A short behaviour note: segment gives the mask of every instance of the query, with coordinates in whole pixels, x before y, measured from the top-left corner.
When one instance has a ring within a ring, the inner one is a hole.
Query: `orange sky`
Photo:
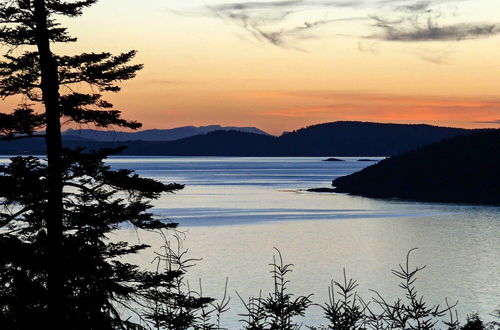
[[[234,0],[147,0],[102,0],[81,17],[62,21],[79,40],[76,44],[55,46],[57,53],[75,53],[83,51],[108,51],[117,52],[138,49],[137,62],[144,63],[145,68],[134,81],[125,82],[122,93],[108,97],[124,114],[125,118],[141,120],[146,128],[169,128],[184,125],[203,125],[214,124],[258,127],[275,134],[312,124],[341,120],[353,120],[406,123],[424,123],[462,127],[497,127],[500,119],[500,30],[500,1],[496,0],[350,0],[258,0],[249,2]],[[15,101],[3,101],[1,110],[6,111]]]

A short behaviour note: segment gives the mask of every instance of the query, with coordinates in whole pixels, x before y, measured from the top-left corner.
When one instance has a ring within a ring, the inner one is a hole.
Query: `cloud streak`
[[[282,0],[278,1],[224,3],[208,7],[211,13],[227,21],[237,24],[243,28],[257,39],[281,47],[287,47],[299,40],[314,38],[319,36],[314,30],[326,25],[340,22],[357,21],[372,21],[371,27],[383,31],[368,36],[367,38],[389,41],[408,42],[443,41],[458,41],[490,37],[500,34],[500,24],[494,23],[469,23],[459,22],[442,26],[439,21],[457,6],[443,8],[442,4],[459,2],[464,0],[435,0],[431,1],[411,0],[320,0],[313,1],[299,0]],[[330,16],[343,8],[356,9],[366,13],[357,17],[331,18],[310,18],[302,24],[296,25],[285,24],[288,18],[294,17],[295,21],[300,20],[300,16],[307,12],[315,11],[316,15]],[[368,15],[371,10],[376,14]]]
[[[374,23],[374,27],[382,30],[382,33],[372,35],[371,38],[388,41],[401,42],[459,41],[491,37],[500,34],[500,24],[496,23],[468,23],[458,22],[451,24],[450,23],[443,25],[440,22],[447,16],[452,16],[452,9],[435,6],[443,3],[438,1],[433,2],[429,1],[418,1],[413,3],[393,7],[390,15],[379,14],[370,16]]]
[[[282,48],[303,51],[302,41],[337,36],[359,39],[358,50],[366,53],[379,54],[384,42],[407,44],[414,44],[414,47],[402,51],[412,53],[424,61],[435,64],[445,64],[449,62],[452,42],[489,38],[500,35],[500,22],[481,21],[477,22],[468,21],[468,17],[460,12],[460,3],[474,0],[266,0],[261,1],[241,1],[211,4],[198,9],[198,14],[207,15],[221,19],[230,24],[238,26],[255,39],[260,42]],[[429,46],[427,42],[434,42],[440,46]],[[421,44],[426,46],[416,46]]]
[[[332,13],[323,11],[326,9],[340,8],[358,6],[365,2],[362,0],[344,0],[316,1],[294,0],[286,0],[282,1],[250,2],[228,3],[210,6],[207,6],[211,13],[227,21],[234,23],[243,28],[258,40],[269,43],[276,46],[286,48],[295,48],[294,43],[300,40],[316,38],[319,36],[317,30],[321,27],[335,23],[354,21],[366,20],[367,17],[324,18]],[[324,17],[310,20],[302,19],[303,23],[299,24],[293,22],[301,21],[300,14],[313,11],[322,11]],[[289,18],[295,18],[288,21]]]
[[[476,121],[476,123],[485,124],[495,124],[500,125],[500,118],[499,120],[485,121]]]
[[[500,99],[493,97],[461,98],[430,96],[420,96],[420,97],[379,93],[320,91],[283,91],[281,92],[268,92],[266,97],[285,98],[293,99],[295,104],[303,104],[292,107],[270,110],[265,114],[271,117],[306,120],[313,119],[317,121],[352,120],[395,121],[418,122],[454,122],[484,124],[500,124],[500,121],[488,120],[496,117],[500,104]],[[300,103],[300,99],[308,101]]]
[[[433,22],[429,20],[426,26],[415,25],[409,28],[400,26],[397,24],[377,24],[376,26],[384,30],[383,34],[373,36],[372,38],[388,41],[413,42],[440,41],[459,41],[491,37],[500,34],[500,25],[496,24],[458,24],[440,27]]]

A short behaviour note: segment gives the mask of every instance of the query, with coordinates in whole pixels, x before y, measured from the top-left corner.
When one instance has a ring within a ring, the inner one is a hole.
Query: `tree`
[[[174,229],[175,224],[165,223],[148,211],[151,201],[166,192],[175,192],[183,187],[177,184],[164,184],[150,179],[142,178],[128,170],[114,170],[105,164],[105,158],[120,150],[103,150],[96,152],[63,149],[61,134],[61,123],[91,124],[104,128],[112,126],[136,129],[142,125],[137,122],[122,119],[120,111],[114,110],[113,105],[103,99],[103,92],[120,92],[119,82],[133,78],[143,65],[129,64],[137,52],[131,51],[116,55],[108,53],[85,53],[73,56],[63,56],[52,53],[51,45],[55,43],[69,43],[77,41],[56,21],[60,16],[79,17],[85,8],[94,4],[98,0],[65,1],[53,0],[10,0],[0,2],[0,43],[8,47],[0,64],[0,97],[22,96],[22,104],[10,114],[0,113],[0,131],[5,139],[44,138],[47,146],[47,161],[32,156],[12,158],[9,164],[0,167],[0,321],[4,329],[28,329],[33,321],[46,323],[47,328],[60,327],[64,329],[116,329],[140,327],[138,323],[122,319],[121,307],[133,309],[138,306],[147,306],[151,290],[163,286],[169,286],[183,272],[145,272],[133,265],[121,262],[119,257],[142,250],[147,245],[130,245],[125,242],[111,243],[105,236],[125,222],[146,230]],[[200,305],[205,305],[211,300],[203,300]]]

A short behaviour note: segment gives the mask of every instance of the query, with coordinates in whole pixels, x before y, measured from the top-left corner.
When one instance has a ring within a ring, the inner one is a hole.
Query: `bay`
[[[154,203],[154,213],[168,221],[178,222],[183,233],[182,247],[189,250],[190,257],[203,259],[187,272],[190,284],[195,290],[201,278],[204,295],[219,298],[223,295],[225,278],[229,278],[228,293],[231,298],[231,310],[223,316],[223,324],[230,329],[238,329],[244,308],[236,293],[242,297],[257,296],[261,289],[264,295],[272,289],[272,281],[269,273],[275,246],[283,254],[285,262],[294,264],[289,286],[290,291],[297,295],[314,293],[313,302],[322,303],[328,299],[327,289],[332,279],[341,281],[344,267],[348,275],[359,282],[358,293],[367,301],[375,294],[370,289],[375,289],[390,300],[404,295],[391,271],[405,261],[407,250],[418,248],[411,256],[410,262],[414,266],[428,265],[420,274],[416,286],[429,303],[444,304],[445,297],[452,303],[459,300],[457,309],[462,321],[467,313],[479,312],[484,319],[500,305],[500,284],[498,278],[500,267],[500,208],[487,206],[423,203],[393,200],[379,200],[341,194],[325,194],[306,192],[306,188],[327,187],[335,177],[353,173],[375,162],[359,162],[357,158],[342,158],[344,162],[324,162],[322,158],[168,157],[113,157],[108,161],[112,167],[133,169],[139,174],[165,182],[185,183],[186,188],[175,194],[166,195]],[[160,248],[162,242],[157,236],[127,228],[115,232],[115,238],[152,245],[152,250],[133,257],[131,261],[150,268],[154,255],[152,251]],[[320,308],[311,306],[302,322],[308,325],[325,324]]]

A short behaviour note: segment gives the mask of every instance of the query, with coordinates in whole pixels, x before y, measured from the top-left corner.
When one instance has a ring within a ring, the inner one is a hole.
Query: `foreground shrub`
[[[277,248],[278,261],[274,255],[271,272],[274,283],[274,291],[270,293],[267,297],[262,297],[261,292],[258,298],[252,296],[246,303],[238,294],[246,309],[247,313],[240,315],[246,317],[242,321],[245,329],[257,330],[262,329],[279,329],[288,330],[299,329],[300,325],[294,322],[294,318],[298,316],[304,316],[306,310],[312,303],[310,297],[313,295],[293,297],[294,295],[288,292],[287,286],[290,282],[285,278],[292,270],[292,264],[284,264],[281,252]]]
[[[261,291],[258,297],[251,297],[245,301],[239,296],[246,310],[246,314],[240,314],[246,318],[241,320],[244,329],[259,330],[291,330],[300,329],[302,325],[294,321],[298,316],[304,316],[308,308],[313,305],[321,307],[328,323],[318,327],[306,327],[311,330],[397,330],[432,330],[436,329],[457,330],[500,330],[500,322],[494,321],[484,324],[477,313],[468,315],[464,325],[460,324],[455,307],[458,303],[450,304],[446,298],[443,305],[429,305],[424,296],[420,295],[415,285],[418,275],[426,266],[410,267],[410,255],[417,249],[411,249],[407,254],[405,263],[391,273],[400,280],[399,287],[403,291],[402,296],[391,302],[377,291],[371,290],[375,295],[368,301],[363,300],[356,292],[358,285],[357,281],[348,278],[344,269],[342,283],[332,280],[328,294],[329,299],[326,303],[318,305],[312,303],[310,299],[312,295],[294,297],[288,290],[286,277],[291,271],[292,264],[285,264],[280,251],[276,249],[279,258],[274,257],[271,272],[274,283],[274,291],[263,297]],[[500,309],[493,314],[500,321]]]

